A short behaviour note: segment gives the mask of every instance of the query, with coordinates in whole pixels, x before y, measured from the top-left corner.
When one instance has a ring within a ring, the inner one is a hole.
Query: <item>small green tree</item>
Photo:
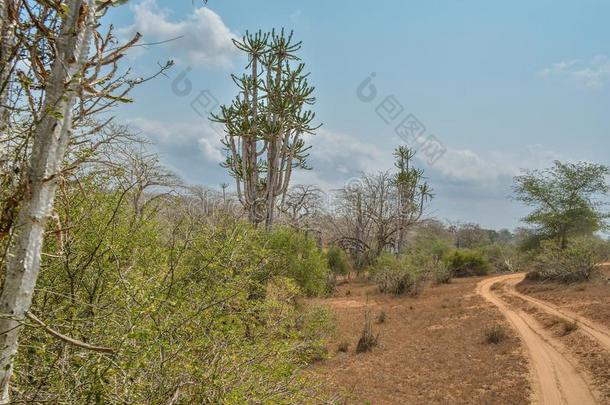
[[[328,265],[323,254],[318,248],[315,240],[307,236],[302,232],[286,227],[277,227],[266,235],[266,247],[269,253],[267,263],[268,274],[274,276],[284,276],[294,280],[304,293],[310,296],[322,295],[326,290],[326,282],[328,271]]]
[[[347,256],[344,250],[337,246],[331,246],[327,252],[327,259],[329,268],[331,272],[335,275],[344,275],[348,274],[349,270],[349,264]]]
[[[482,253],[468,249],[457,249],[445,258],[445,262],[447,267],[453,276],[458,277],[482,276],[488,274],[491,270],[491,266],[488,260],[484,257]]]
[[[610,190],[605,178],[610,172],[610,168],[604,165],[583,162],[575,163],[563,163],[555,160],[553,167],[545,170],[539,170],[527,171],[522,175],[515,178],[514,190],[516,194],[516,199],[533,208],[533,212],[524,218],[525,222],[536,226],[535,233],[545,239],[551,239],[557,241],[561,249],[566,249],[570,237],[581,235],[590,235],[606,226],[606,221],[609,216],[603,209],[605,205],[601,200]]]

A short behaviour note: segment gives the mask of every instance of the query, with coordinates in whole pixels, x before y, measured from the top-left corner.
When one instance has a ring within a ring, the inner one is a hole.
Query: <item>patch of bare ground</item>
[[[607,281],[610,276],[610,272],[606,269],[601,276],[589,282],[571,284],[551,283],[545,283],[526,281],[519,283],[516,287],[517,291],[519,292],[550,303],[556,306],[560,309],[564,309],[586,317],[610,330],[610,282]]]
[[[610,352],[584,332],[578,322],[571,322],[547,312],[543,309],[514,295],[502,292],[501,297],[505,302],[510,303],[513,308],[519,308],[526,312],[547,329],[560,344],[563,352],[571,357],[577,365],[581,372],[585,373],[601,403],[610,403]],[[502,291],[505,286],[499,286]]]
[[[399,404],[431,404],[435,403],[486,404],[521,404],[529,402],[530,392],[527,361],[518,337],[497,309],[473,292],[480,278],[454,280],[451,284],[427,287],[419,297],[395,297],[379,294],[373,284],[354,282],[341,286],[334,297],[315,301],[329,305],[336,314],[337,334],[329,344],[331,358],[314,365],[310,371],[329,382],[336,392],[349,393],[348,403]],[[363,328],[365,314],[368,309],[374,318],[383,311],[384,321],[373,324],[374,333],[379,333],[378,346],[368,353],[357,354],[355,349]],[[498,324],[506,335],[493,345],[486,340],[486,333]]]

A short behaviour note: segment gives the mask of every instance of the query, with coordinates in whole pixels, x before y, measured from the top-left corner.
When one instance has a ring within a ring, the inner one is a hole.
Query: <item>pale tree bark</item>
[[[14,33],[15,23],[15,17],[13,14],[15,11],[14,1],[8,0],[0,0],[0,135],[2,135],[8,126],[9,114],[9,109],[7,105],[8,101],[8,94],[10,82],[10,77],[13,64],[11,62],[17,53],[15,49],[15,37]],[[2,151],[0,149],[0,159],[2,159],[1,155]]]
[[[0,367],[0,404],[9,403],[9,382],[13,369],[13,361],[18,349],[18,337],[24,318],[31,305],[33,293],[40,268],[40,261],[45,225],[52,212],[56,189],[56,183],[72,129],[72,114],[77,88],[82,78],[82,71],[89,52],[94,27],[95,13],[95,0],[71,0],[57,42],[57,52],[46,89],[42,117],[35,128],[32,151],[28,164],[26,193],[22,203],[15,227],[15,237],[9,252],[5,279],[0,298]]]

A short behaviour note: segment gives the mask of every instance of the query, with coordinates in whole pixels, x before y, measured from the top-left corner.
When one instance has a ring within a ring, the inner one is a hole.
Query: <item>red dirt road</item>
[[[569,321],[579,320],[584,331],[602,344],[607,344],[608,335],[601,326],[574,314],[569,314],[551,305],[516,292],[513,287],[525,278],[523,274],[510,274],[487,279],[480,282],[477,288],[479,294],[497,307],[510,322],[521,338],[526,347],[530,360],[530,366],[533,383],[533,402],[546,405],[566,404],[583,405],[600,403],[591,387],[591,382],[585,373],[581,372],[577,364],[556,338],[530,315],[517,308],[514,308],[495,294],[492,285],[499,283],[506,283],[510,287],[507,292],[537,306],[544,311]]]

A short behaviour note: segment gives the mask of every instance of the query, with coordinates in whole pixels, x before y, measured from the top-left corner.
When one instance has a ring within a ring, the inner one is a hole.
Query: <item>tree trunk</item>
[[[274,214],[276,197],[277,171],[277,161],[276,156],[277,152],[277,138],[273,134],[273,138],[269,140],[268,159],[267,186],[266,211],[265,226],[267,230],[271,230],[274,220]]]
[[[39,270],[46,221],[51,214],[56,190],[56,183],[72,129],[72,114],[79,77],[88,54],[92,35],[95,5],[93,0],[72,0],[57,43],[57,52],[47,86],[43,108],[44,115],[35,130],[32,151],[29,161],[27,175],[27,188],[16,223],[14,242],[9,250],[6,272],[6,276],[0,297],[0,349],[0,404],[9,403],[9,381],[12,374],[13,360],[18,348],[18,336],[26,313],[30,308]]]
[[[560,240],[560,249],[562,250],[566,250],[568,246],[568,245],[567,237],[565,231],[561,233]]]
[[[7,105],[11,71],[12,67],[12,62],[17,52],[15,52],[15,40],[14,31],[15,23],[10,17],[9,10],[9,6],[12,6],[12,2],[8,0],[0,0],[0,135],[4,134],[5,131],[8,126],[9,114],[9,110]],[[2,156],[0,157],[1,162]]]

